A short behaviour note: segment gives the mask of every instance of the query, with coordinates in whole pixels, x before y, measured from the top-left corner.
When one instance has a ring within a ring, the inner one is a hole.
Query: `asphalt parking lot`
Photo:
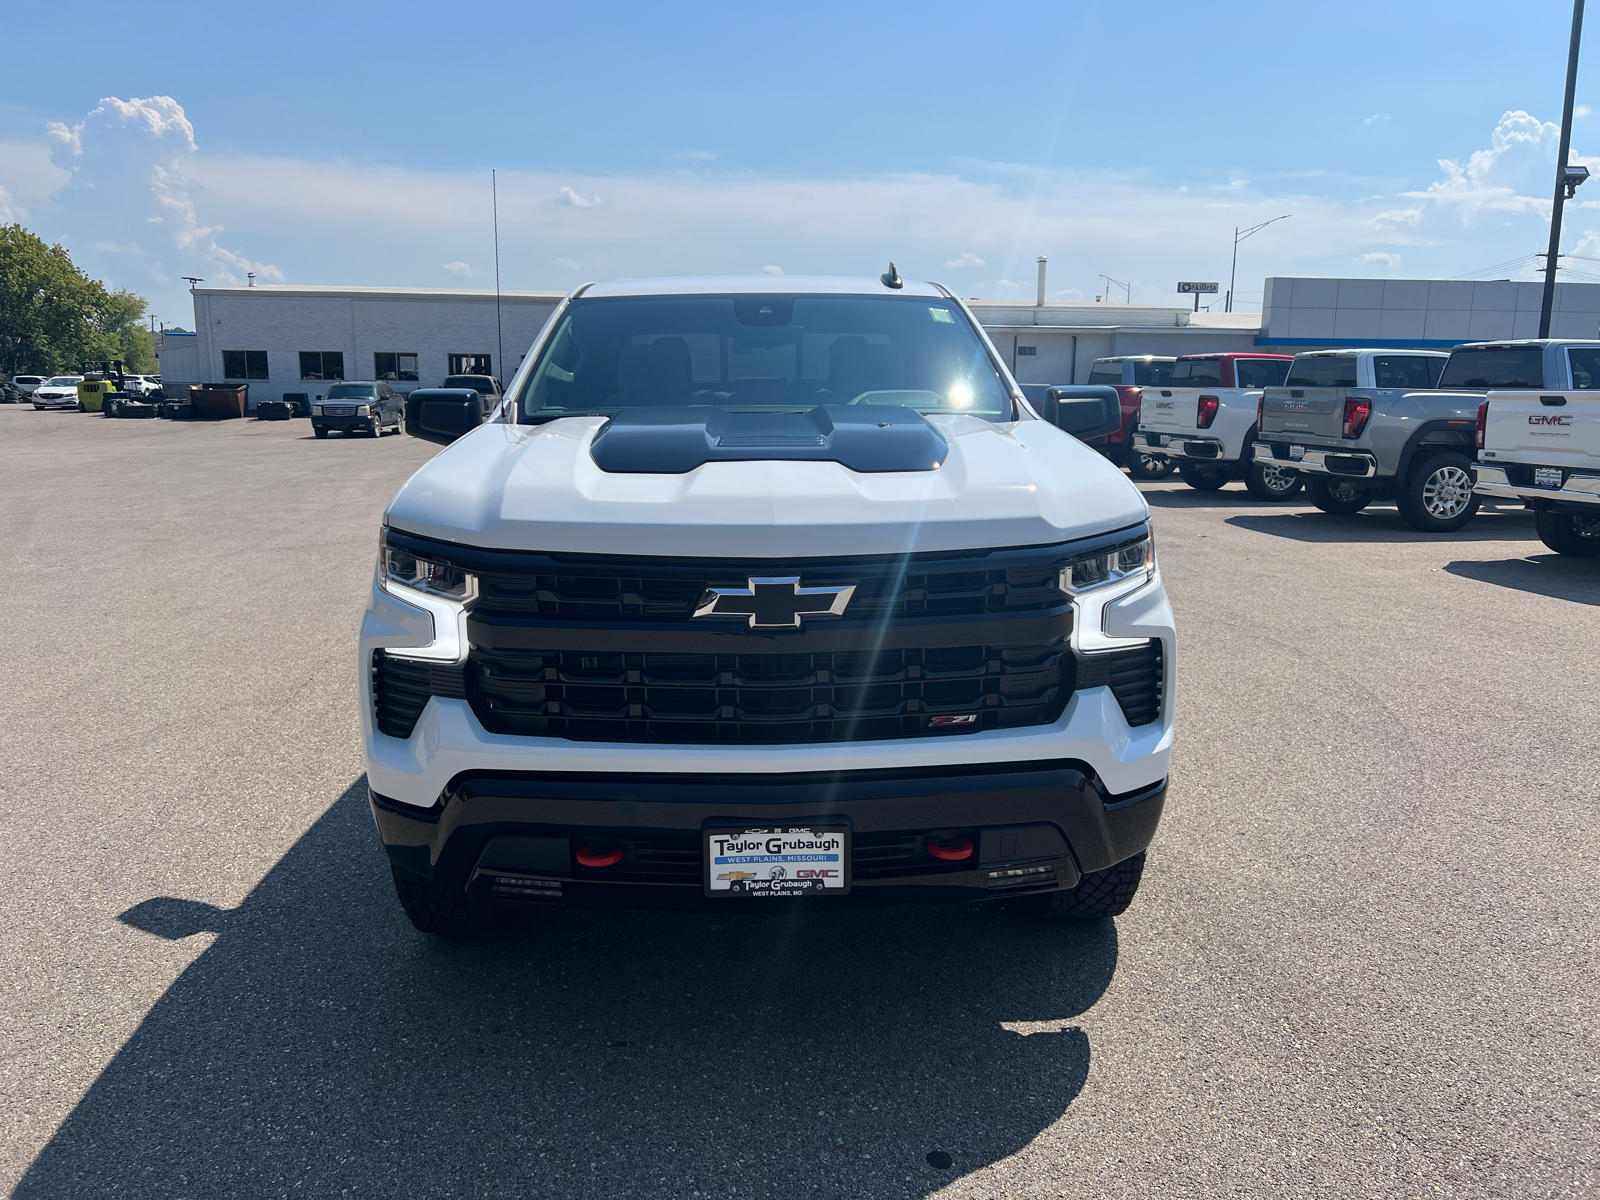
[[[158,424],[0,406],[0,499],[5,511],[7,684],[0,692],[4,870],[0,872],[0,1180],[15,1196],[1192,1196],[1569,1197],[1599,1192],[1600,691],[1595,688],[1600,566],[1549,555],[1521,510],[1488,511],[1454,537],[1416,535],[1387,504],[1348,518],[1165,483],[1145,485],[1182,640],[1179,738],[1166,817],[1135,907],[1114,923],[1052,928],[993,908],[904,908],[786,918],[541,911],[455,943],[416,935],[399,911],[364,801],[352,647],[385,501],[434,447],[406,438],[313,440],[307,423]]]

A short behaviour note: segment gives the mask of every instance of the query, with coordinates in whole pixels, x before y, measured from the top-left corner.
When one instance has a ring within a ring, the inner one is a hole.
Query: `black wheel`
[[[1220,490],[1232,479],[1231,469],[1225,466],[1184,462],[1178,466],[1179,473],[1184,482],[1193,489],[1204,492]]]
[[[1559,554],[1589,558],[1600,556],[1600,516],[1583,516],[1540,509],[1536,514],[1536,528],[1539,536],[1546,546]]]
[[[1472,460],[1463,453],[1449,451],[1430,455],[1413,464],[1396,498],[1399,511],[1406,523],[1420,532],[1445,533],[1460,529],[1472,519],[1479,507],[1479,498],[1473,493]]]
[[[1119,916],[1129,908],[1139,886],[1146,860],[1146,852],[1142,851],[1133,857],[1104,870],[1085,875],[1075,889],[1048,894],[1038,899],[1037,915],[1050,919],[1080,921]]]
[[[1304,478],[1302,474],[1274,463],[1252,462],[1247,467],[1245,473],[1245,484],[1250,495],[1259,500],[1274,502],[1286,500],[1298,493],[1304,484]]]
[[[1373,491],[1358,486],[1350,480],[1324,476],[1316,476],[1310,480],[1308,489],[1313,505],[1324,512],[1337,515],[1350,515],[1359,512],[1370,504],[1374,497]]]
[[[425,933],[450,934],[464,932],[472,922],[476,910],[461,889],[442,884],[390,864],[398,899],[408,918],[416,929]]]
[[[80,413],[87,412],[88,410],[81,399],[77,403],[77,408]]]
[[[327,439],[329,431],[325,428],[321,427],[315,427],[314,430],[315,437],[319,439]]]
[[[102,416],[112,418],[116,417],[120,406],[117,401],[109,400],[102,400]]]
[[[1158,480],[1170,476],[1176,468],[1176,463],[1170,457],[1153,455],[1136,451],[1130,451],[1126,465],[1130,477],[1136,480]]]

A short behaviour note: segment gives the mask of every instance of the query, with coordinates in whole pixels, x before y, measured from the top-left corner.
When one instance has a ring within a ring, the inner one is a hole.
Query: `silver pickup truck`
[[[1477,410],[1489,390],[1499,388],[1563,388],[1571,385],[1570,351],[1600,347],[1600,342],[1532,340],[1461,345],[1449,353],[1441,371],[1433,374],[1444,354],[1418,350],[1324,351],[1298,356],[1285,387],[1264,392],[1254,457],[1306,473],[1313,504],[1329,513],[1355,513],[1376,499],[1394,499],[1406,523],[1423,532],[1450,532],[1466,525],[1478,508],[1472,477]]]

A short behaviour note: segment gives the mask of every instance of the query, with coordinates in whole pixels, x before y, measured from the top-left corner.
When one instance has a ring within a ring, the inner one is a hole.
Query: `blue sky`
[[[1524,258],[1543,248],[1570,13],[1567,3],[1294,5],[1257,3],[872,4],[526,5],[47,5],[8,5],[8,67],[0,81],[0,211],[69,246],[88,270],[145,294],[168,322],[190,323],[181,275],[298,283],[493,286],[488,170],[500,170],[502,280],[508,288],[567,288],[586,279],[683,273],[873,273],[892,256],[903,272],[988,298],[1032,296],[1035,255],[1051,256],[1051,296],[1082,299],[1107,291],[1101,272],[1131,283],[1133,300],[1174,304],[1177,279],[1226,279],[1233,227],[1292,213],[1241,248],[1240,307],[1252,307],[1268,273],[1454,277]],[[1570,266],[1600,278],[1600,197],[1582,194],[1566,225]],[[1577,119],[1573,153],[1600,149],[1600,115]],[[87,33],[107,65],[84,71],[74,48]],[[1580,74],[1579,104],[1600,101]],[[1530,277],[1524,263],[1485,276]]]

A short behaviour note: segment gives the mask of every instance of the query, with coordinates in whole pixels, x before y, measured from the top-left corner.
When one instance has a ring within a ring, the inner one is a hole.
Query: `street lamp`
[[[1233,312],[1232,306],[1236,276],[1238,244],[1278,220],[1287,219],[1292,214],[1285,214],[1242,230],[1236,226],[1234,237],[1232,267],[1230,274],[1230,286],[1226,297],[1225,312]]]
[[[1570,39],[1562,124],[1560,135],[1546,270],[1542,297],[1539,338],[1549,337],[1559,253],[1560,234],[1565,200],[1574,197],[1576,188],[1588,178],[1588,169],[1568,164],[1568,159],[1584,5],[1584,0],[1574,0],[1573,18]]]

